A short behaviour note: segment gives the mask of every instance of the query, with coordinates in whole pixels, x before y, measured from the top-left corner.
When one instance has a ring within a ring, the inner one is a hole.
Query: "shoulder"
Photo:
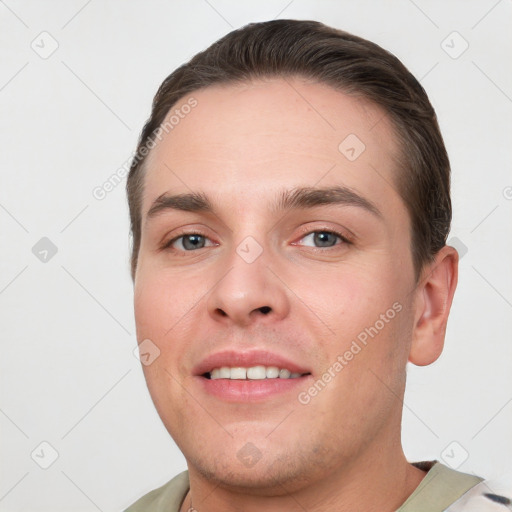
[[[431,466],[425,478],[429,477],[429,480],[437,479],[439,484],[447,483],[450,487],[459,489],[465,492],[483,480],[483,478],[479,476],[458,471],[451,468],[437,461],[430,461]],[[418,467],[422,468],[419,464]]]
[[[184,471],[176,476],[164,485],[148,493],[140,498],[125,510],[125,512],[178,512],[183,500],[189,489],[189,480],[188,471]]]
[[[473,487],[451,506],[445,512],[468,512],[472,511],[485,512],[504,512],[512,509],[512,471],[498,477],[483,481]]]
[[[426,511],[439,512],[443,511],[457,500],[470,489],[481,482],[484,479],[475,475],[465,473],[452,469],[436,460],[414,463],[415,466],[428,472],[419,485],[397,512],[419,512]]]

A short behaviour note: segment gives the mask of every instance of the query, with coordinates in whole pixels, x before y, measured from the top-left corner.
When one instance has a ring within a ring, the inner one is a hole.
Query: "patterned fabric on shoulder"
[[[473,487],[468,491],[459,499],[444,511],[447,512],[501,512],[512,511],[512,471],[494,479],[485,480]]]

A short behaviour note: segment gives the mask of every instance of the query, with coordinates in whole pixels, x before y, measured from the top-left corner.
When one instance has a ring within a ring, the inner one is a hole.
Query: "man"
[[[449,162],[433,109],[422,87],[396,58],[375,44],[315,22],[282,20],[250,25],[227,35],[167,77],[155,96],[151,116],[143,130],[127,183],[133,239],[132,267],[138,344],[160,355],[143,368],[149,389],[161,419],[187,460],[188,471],[137,501],[128,511],[346,511],[443,511],[483,479],[452,470],[436,461],[407,462],[401,446],[400,431],[407,362],[428,366],[441,355],[449,311],[457,281],[458,253],[445,242],[450,227]]]

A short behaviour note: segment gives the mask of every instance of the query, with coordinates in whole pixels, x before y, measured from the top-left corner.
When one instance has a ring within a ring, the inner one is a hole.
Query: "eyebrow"
[[[175,195],[161,194],[153,203],[147,214],[148,219],[156,216],[166,210],[173,210],[193,212],[213,212],[213,206],[205,194],[204,193],[191,193],[181,194]]]
[[[339,186],[321,188],[311,187],[302,187],[282,191],[271,205],[272,213],[295,209],[305,209],[325,205],[342,205],[359,207],[382,219],[382,214],[373,203],[348,187]],[[214,208],[211,202],[205,194],[193,192],[184,194],[170,195],[166,193],[160,195],[152,204],[147,214],[147,220],[165,211],[172,210],[192,212],[201,212],[214,213]]]
[[[382,213],[379,210],[373,203],[350,188],[342,186],[335,186],[326,188],[304,187],[283,191],[273,206],[273,211],[278,212],[278,211],[287,210],[298,208],[310,208],[325,205],[336,205],[355,206],[364,209],[378,217],[382,217]]]

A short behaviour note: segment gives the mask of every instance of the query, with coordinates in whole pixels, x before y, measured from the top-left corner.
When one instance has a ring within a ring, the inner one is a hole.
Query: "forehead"
[[[361,98],[346,95],[324,84],[309,83],[299,79],[281,78],[241,84],[208,87],[195,92],[182,100],[172,108],[167,117],[174,115],[171,129],[157,143],[147,158],[143,205],[143,216],[147,212],[153,200],[164,192],[183,193],[200,191],[223,200],[223,194],[229,194],[231,206],[247,204],[248,199],[262,204],[271,199],[271,189],[280,190],[285,188],[342,185],[370,196],[378,203],[387,204],[401,202],[394,185],[395,160],[398,150],[390,121],[381,108]],[[197,105],[191,109],[181,107],[190,101],[191,96]]]

